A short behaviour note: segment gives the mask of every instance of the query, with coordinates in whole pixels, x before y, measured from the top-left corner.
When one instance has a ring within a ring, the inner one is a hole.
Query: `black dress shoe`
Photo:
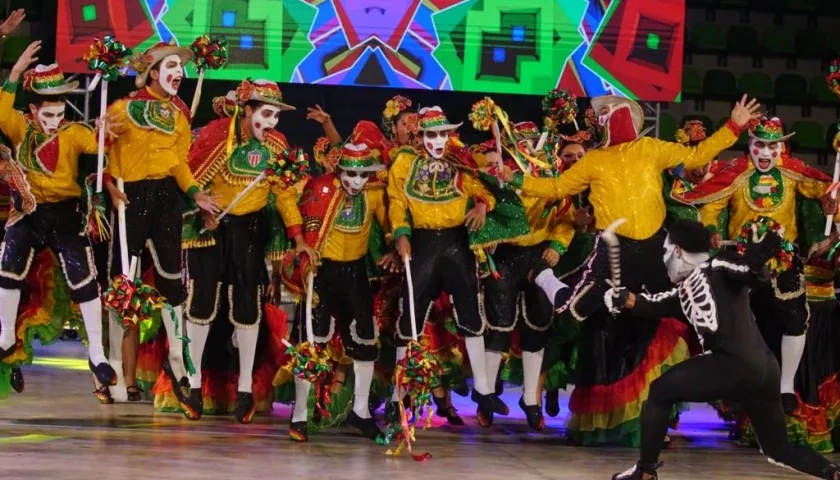
[[[249,392],[238,392],[236,401],[235,414],[237,421],[242,424],[250,424],[253,420],[256,410],[253,394]]]
[[[361,418],[356,412],[351,410],[347,417],[346,422],[348,425],[355,428],[366,438],[374,441],[378,438],[384,435],[376,423],[375,419],[371,418]]]
[[[550,390],[546,392],[545,399],[545,413],[549,416],[553,418],[558,416],[560,412],[559,401],[559,390]]]
[[[106,386],[113,386],[117,384],[118,378],[116,373],[112,367],[107,362],[103,362],[96,365],[95,366],[90,358],[88,364],[90,370],[91,370],[100,384]]]
[[[308,435],[307,422],[303,421],[304,422],[291,422],[289,428],[289,435],[292,440],[299,442],[308,442]]]
[[[10,386],[18,393],[22,393],[25,386],[24,377],[21,369],[16,367],[17,368],[12,368],[11,373]]]
[[[180,379],[176,378],[168,359],[164,359],[162,366],[162,369],[164,373],[170,381],[173,392],[180,403],[183,404],[187,402],[190,396],[190,388],[188,379],[184,377]]]
[[[519,407],[525,414],[528,425],[534,430],[539,431],[543,430],[545,426],[545,422],[541,407],[538,405],[526,405],[524,402],[524,397],[521,397],[519,401]]]
[[[445,398],[433,397],[436,408],[436,416],[446,419],[449,425],[456,426],[462,426],[465,424],[463,419],[457,414],[457,410],[453,406],[449,405]]]
[[[781,393],[781,400],[784,411],[787,416],[793,416],[795,412],[799,405],[799,402],[795,394],[789,393]]]
[[[200,388],[190,389],[190,393],[186,400],[187,401],[180,402],[181,407],[186,418],[192,420],[199,420],[203,414],[203,400],[202,393]]]
[[[472,391],[471,399],[478,404],[479,408],[485,412],[490,412],[504,416],[508,415],[510,411],[508,406],[497,396],[493,393],[485,395],[481,394],[475,390]]]

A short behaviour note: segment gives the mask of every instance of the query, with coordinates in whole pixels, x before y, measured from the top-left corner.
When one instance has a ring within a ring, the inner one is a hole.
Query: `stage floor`
[[[41,480],[144,479],[212,480],[216,479],[265,478],[331,480],[373,479],[442,480],[449,476],[487,480],[578,479],[609,479],[613,473],[629,468],[638,457],[632,449],[566,447],[563,435],[566,396],[560,418],[548,419],[546,431],[537,434],[528,429],[517,406],[519,392],[509,389],[504,396],[513,413],[489,429],[477,427],[471,402],[456,397],[456,403],[468,426],[456,428],[445,426],[437,418],[432,429],[417,433],[416,449],[431,452],[434,458],[421,464],[408,457],[386,457],[384,448],[355,436],[352,430],[334,430],[311,436],[308,444],[297,444],[288,439],[286,429],[290,413],[288,407],[276,404],[272,416],[258,417],[253,425],[241,426],[231,417],[208,417],[193,423],[179,415],[155,413],[149,403],[102,406],[95,400],[82,346],[72,341],[39,350],[40,362],[25,369],[26,391],[0,403],[0,478]],[[733,447],[727,439],[727,429],[710,408],[696,404],[684,415],[678,432],[671,432],[675,443],[662,456],[661,478],[675,480],[773,478],[804,478],[796,473],[769,464],[757,450]]]

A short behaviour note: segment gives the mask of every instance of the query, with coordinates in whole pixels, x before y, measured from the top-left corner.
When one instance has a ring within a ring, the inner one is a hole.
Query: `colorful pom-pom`
[[[126,68],[131,57],[133,51],[111,36],[107,36],[102,39],[95,38],[88,52],[82,59],[86,62],[89,70],[101,74],[104,81],[116,81],[121,75],[121,69]]]
[[[578,114],[577,97],[566,90],[557,88],[551,91],[542,99],[542,107],[544,116],[547,124],[568,123],[574,123]]]
[[[472,105],[471,112],[468,117],[475,129],[481,131],[487,131],[491,129],[492,124],[496,119],[496,104],[491,98],[486,97]]]
[[[771,218],[763,216],[759,216],[755,221],[746,222],[741,228],[736,238],[736,247],[739,253],[745,253],[748,246],[751,242],[754,234],[761,238],[770,232],[775,232],[783,239],[781,247],[777,255],[770,259],[767,264],[768,268],[774,273],[778,274],[783,272],[790,268],[792,264],[795,251],[794,245],[784,237],[784,227],[776,221]],[[755,232],[752,231],[755,226]]]
[[[156,310],[161,310],[165,305],[165,301],[159,292],[154,288],[143,283],[140,279],[134,280],[125,275],[120,275],[114,279],[110,287],[103,296],[105,306],[118,315],[124,328],[136,328],[140,322],[150,319]]]
[[[198,69],[206,69],[215,70],[220,69],[227,65],[228,61],[228,44],[226,40],[217,38],[212,38],[206,34],[197,38],[191,45],[191,49],[193,53],[193,60]]]

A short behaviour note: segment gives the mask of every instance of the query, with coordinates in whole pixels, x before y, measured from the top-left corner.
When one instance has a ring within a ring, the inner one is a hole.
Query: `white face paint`
[[[261,141],[264,140],[266,130],[274,129],[278,123],[281,110],[275,106],[264,104],[255,109],[250,118],[251,129],[254,137]]]
[[[751,159],[756,169],[760,172],[764,173],[773,169],[777,164],[782,155],[783,147],[781,142],[767,142],[756,139],[750,139],[749,151]]]
[[[180,56],[174,54],[166,57],[161,61],[159,73],[160,73],[159,80],[161,86],[168,94],[173,96],[177,95],[179,87],[184,75],[184,70]]]
[[[433,158],[438,159],[442,158],[446,150],[446,146],[449,136],[449,131],[436,132],[432,131],[423,131],[423,139],[424,145],[427,151]]]
[[[342,186],[347,194],[351,196],[357,195],[363,191],[364,187],[368,181],[370,176],[370,172],[360,172],[356,171],[340,170],[339,176]]]
[[[36,118],[39,125],[45,134],[51,135],[56,133],[60,123],[63,121],[65,114],[65,105],[63,104],[60,106],[50,106],[42,107],[37,110]]]
[[[605,106],[599,111],[598,122],[601,127],[605,127],[615,107],[610,105],[611,106]]]
[[[663,260],[665,264],[669,278],[672,283],[676,284],[682,281],[698,266],[709,258],[709,253],[687,253],[678,247],[670,241],[670,237],[666,237],[663,247],[664,249]]]

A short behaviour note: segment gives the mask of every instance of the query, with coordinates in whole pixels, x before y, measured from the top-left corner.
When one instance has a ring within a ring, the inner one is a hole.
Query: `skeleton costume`
[[[311,180],[304,188],[299,204],[304,220],[304,238],[321,253],[321,263],[314,278],[312,321],[313,342],[323,344],[329,342],[337,330],[340,334],[345,354],[352,359],[355,379],[353,408],[347,417],[347,422],[359,430],[366,438],[376,439],[381,433],[370,413],[368,400],[374,369],[374,362],[378,356],[378,329],[374,318],[373,297],[366,263],[372,224],[377,222],[385,232],[389,231],[385,194],[383,188],[365,188],[370,178],[384,166],[374,160],[371,150],[364,144],[348,144],[343,147],[336,171]],[[293,440],[308,441],[308,400],[311,386],[309,382],[295,377],[296,400],[289,433]],[[312,270],[309,259],[304,257],[298,267],[284,268],[284,272],[294,271],[285,284],[294,292],[303,296],[306,279]],[[301,316],[300,341],[306,341],[305,308],[300,308]]]
[[[662,173],[682,162],[689,168],[701,167],[737,140],[740,129],[731,121],[705,141],[692,148],[638,135],[643,126],[643,112],[638,104],[629,99],[607,96],[592,99],[592,105],[604,128],[602,147],[592,150],[556,179],[538,179],[515,174],[513,184],[521,189],[524,195],[558,199],[577,194],[589,188],[597,229],[602,230],[620,218],[628,220],[617,228],[620,244],[620,255],[628,288],[656,293],[670,288],[664,266],[651,265],[649,260],[661,254],[665,233],[666,203],[663,197]],[[572,441],[585,445],[615,443],[632,446],[639,443],[639,419],[649,384],[662,370],[687,358],[686,326],[675,319],[634,319],[631,311],[615,321],[603,308],[602,293],[608,289],[609,268],[605,243],[598,236],[586,266],[565,280],[573,287],[558,293],[562,284],[544,263],[536,269],[535,283],[548,293],[559,313],[569,311],[578,321],[583,320],[577,370],[578,379],[568,405],[572,414],[568,429]],[[635,180],[633,189],[625,187],[629,175]]]
[[[795,243],[798,237],[797,212],[798,198],[819,199],[824,195],[832,180],[820,171],[806,166],[802,161],[790,156],[785,141],[794,134],[785,134],[781,121],[777,118],[764,118],[750,129],[749,153],[739,158],[712,178],[685,195],[684,199],[700,207],[700,215],[702,222],[724,238],[735,238],[743,225],[761,216],[770,217],[785,227],[785,237]],[[786,412],[792,415],[798,403],[794,393],[794,378],[804,350],[809,316],[804,285],[802,260],[796,254],[791,268],[774,276],[770,285],[753,293],[754,309],[764,305],[774,305],[773,311],[758,319],[763,322],[768,321],[784,325],[781,349],[781,390]],[[834,220],[840,219],[839,213]]]
[[[236,90],[236,113],[213,121],[200,130],[190,149],[188,163],[199,185],[220,197],[219,203],[222,208],[232,207],[214,231],[201,234],[204,223],[196,214],[189,218],[184,230],[183,245],[187,252],[188,296],[185,305],[190,356],[196,366],[196,373],[189,377],[191,393],[183,413],[192,420],[200,419],[203,408],[201,360],[217,353],[208,349],[211,327],[220,315],[232,324],[239,367],[235,414],[239,423],[250,423],[256,410],[253,382],[259,335],[264,314],[265,258],[280,259],[290,238],[300,235],[303,221],[297,206],[296,183],[307,178],[309,169],[297,170],[296,150],[291,149],[284,135],[274,129],[282,112],[295,109],[283,102],[282,93],[276,83],[265,80],[244,80]],[[278,212],[286,230],[273,228],[267,220]],[[260,175],[272,169],[274,174],[259,180],[252,189],[240,196]],[[239,114],[247,103],[253,107],[249,118]]]
[[[5,226],[5,236],[0,247],[0,357],[9,361],[28,360],[26,354],[16,354],[17,344],[16,331],[23,338],[26,329],[39,322],[38,318],[18,319],[22,288],[31,272],[38,276],[55,264],[52,255],[45,255],[41,250],[48,249],[56,256],[70,292],[70,299],[79,305],[89,339],[89,367],[103,385],[114,385],[117,379],[105,356],[102,339],[102,312],[91,245],[85,230],[85,216],[80,207],[81,187],[77,181],[80,154],[95,154],[98,149],[97,135],[85,124],[64,122],[64,101],[60,98],[78,87],[78,82],[67,82],[58,65],[39,65],[24,74],[24,88],[50,102],[61,102],[60,106],[40,105],[34,117],[13,110],[18,84],[7,81],[0,93],[0,128],[17,149],[16,161],[6,161],[12,199],[11,212]],[[62,324],[71,314],[69,307],[56,318]],[[41,342],[51,341],[46,334],[42,334]]]
[[[444,290],[453,300],[456,325],[464,338],[475,383],[472,398],[483,412],[507,414],[508,409],[493,392],[487,379],[484,361],[485,350],[482,336],[486,331],[481,309],[476,261],[470,247],[468,233],[464,223],[470,201],[483,204],[491,211],[495,205],[495,200],[484,185],[462,167],[473,162],[470,152],[454,148],[448,143],[450,134],[462,124],[450,124],[440,106],[421,109],[419,113],[419,130],[423,136],[424,151],[420,152],[412,148],[404,148],[398,152],[390,169],[388,182],[389,216],[395,239],[404,236],[410,238],[411,250],[410,266],[413,279],[414,296],[413,300],[417,317],[416,332],[423,332],[427,316],[434,300]],[[404,283],[403,288],[402,314],[397,326],[398,344],[405,345],[411,337],[408,290]],[[397,353],[398,360],[406,354],[406,347],[398,346]],[[392,400],[397,401],[399,392],[395,390]]]
[[[651,385],[648,400],[643,410],[640,461],[625,472],[614,474],[613,480],[642,480],[646,474],[656,478],[662,441],[668,427],[670,411],[677,401],[707,402],[723,398],[741,401],[745,412],[752,420],[763,452],[771,463],[788,467],[817,478],[836,479],[840,472],[837,466],[807,447],[795,447],[788,443],[785,427],[785,417],[779,396],[779,368],[774,357],[763,340],[750,309],[750,288],[769,281],[769,272],[763,264],[778,251],[782,239],[772,232],[759,239],[754,232],[744,255],[728,250],[710,258],[708,251],[711,245],[708,231],[699,222],[677,221],[669,227],[664,259],[670,278],[678,286],[658,294],[631,294],[625,289],[606,292],[604,297],[608,308],[632,310],[638,316],[654,318],[669,316],[684,317],[696,329],[706,354],[689,359],[670,369]]]
[[[189,49],[159,42],[135,59],[133,66],[137,73],[134,84],[138,90],[110,105],[107,111],[117,138],[107,142],[109,159],[105,177],[106,183],[122,177],[129,204],[126,209],[126,234],[128,242],[128,258],[139,257],[144,248],[148,247],[154,267],[154,285],[174,311],[174,316],[164,313],[161,320],[167,336],[168,358],[162,365],[179,400],[183,402],[189,398],[188,374],[184,358],[184,343],[183,304],[187,297],[181,271],[181,246],[182,214],[185,197],[192,201],[200,190],[186,162],[191,142],[191,110],[177,95],[177,86],[184,75],[184,67],[193,55]],[[118,222],[111,221],[114,226],[109,269],[112,278],[122,273]],[[147,86],[148,75],[155,65],[160,65],[160,83],[168,95],[161,97]],[[111,314],[113,323],[118,323],[115,315]]]

